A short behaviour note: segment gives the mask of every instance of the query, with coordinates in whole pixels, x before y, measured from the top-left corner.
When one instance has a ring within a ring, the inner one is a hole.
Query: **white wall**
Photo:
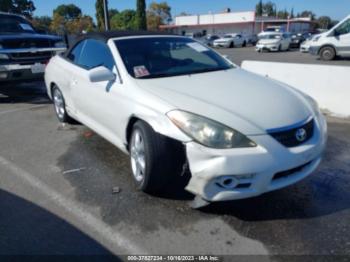
[[[325,109],[336,115],[344,117],[350,117],[350,85],[348,80],[350,72],[350,67],[343,66],[323,65],[300,64],[268,62],[248,61],[244,61],[242,64],[242,68],[252,72],[278,80],[296,88],[316,99],[322,109]]]
[[[233,13],[210,14],[203,15],[183,16],[179,16],[175,18],[175,25],[179,26],[194,25],[203,25],[214,24],[237,23],[243,23],[254,22],[255,18],[255,16],[254,12],[235,12]]]
[[[175,24],[178,25],[198,25],[199,18],[198,15],[193,15],[195,16],[180,16],[175,18]]]

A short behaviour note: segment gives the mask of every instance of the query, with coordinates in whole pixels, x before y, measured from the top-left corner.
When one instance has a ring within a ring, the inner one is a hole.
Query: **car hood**
[[[275,128],[286,127],[307,119],[312,115],[312,109],[304,96],[294,89],[276,82],[238,68],[229,70],[166,78],[136,80],[137,85],[142,89],[150,92],[169,104],[174,108],[190,112],[207,117],[222,123],[248,135],[266,134],[266,130]]]
[[[232,38],[221,38],[214,41],[215,42],[228,42],[232,40]]]
[[[4,34],[0,34],[0,40],[20,40],[25,39],[23,40],[30,39],[46,39],[54,41],[58,41],[63,39],[62,38],[58,36],[50,35],[39,34],[33,33],[8,33]]]
[[[276,44],[280,42],[280,40],[278,39],[261,39],[260,41],[259,39],[259,44]]]

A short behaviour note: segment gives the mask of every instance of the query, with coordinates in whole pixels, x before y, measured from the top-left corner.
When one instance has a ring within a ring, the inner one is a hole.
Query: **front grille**
[[[29,52],[25,52],[27,53],[11,53],[10,56],[12,60],[20,60],[35,59],[48,60],[52,57],[53,53],[51,52],[33,52],[35,53]]]
[[[3,40],[2,44],[4,49],[16,49],[35,48],[45,48],[52,47],[53,43],[48,39],[34,39],[29,38],[27,39],[19,39]]]
[[[300,145],[306,142],[313,137],[314,131],[314,120],[311,120],[305,124],[298,127],[287,130],[281,131],[276,131],[268,132],[271,136],[275,138],[278,142],[287,147],[295,147]],[[297,132],[302,129],[306,132],[304,139],[298,139]]]
[[[312,162],[309,162],[301,166],[288,170],[277,173],[274,175],[273,180],[284,178],[288,177],[294,174],[302,171],[305,167],[309,166]]]

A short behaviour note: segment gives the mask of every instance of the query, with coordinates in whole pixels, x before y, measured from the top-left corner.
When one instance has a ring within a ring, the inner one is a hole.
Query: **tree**
[[[171,19],[171,7],[166,3],[168,2],[159,2],[161,3],[152,2],[149,7],[147,11],[147,28],[150,30],[158,30],[160,25],[168,23]]]
[[[105,28],[104,11],[104,7],[103,0],[97,0],[95,4],[96,14],[95,13],[97,24],[97,28],[100,30],[104,30]],[[108,14],[109,12],[109,19],[113,19],[111,18],[120,12],[116,9],[109,9]]]
[[[136,29],[136,11],[127,9],[113,16],[111,20],[111,27],[112,29],[125,30],[131,30]]]
[[[54,12],[53,17],[50,27],[50,30],[53,32],[60,33],[58,34],[63,34],[64,32],[65,22],[66,24],[65,18],[57,13],[55,13]]]
[[[260,0],[258,4],[256,6],[256,16],[262,16],[263,14],[263,5],[262,0]]]
[[[309,17],[312,19],[310,20],[315,20],[316,15],[311,11],[306,10],[300,13],[300,17]]]
[[[115,15],[119,13],[120,12],[116,9],[109,9],[109,17],[110,19]]]
[[[85,15],[84,16],[80,16],[76,19],[71,20],[67,22],[65,26],[67,31],[72,34],[80,34],[84,32],[90,32],[93,30],[94,26],[93,22],[93,18],[89,16]]]
[[[330,29],[330,28],[332,25],[332,19],[330,17],[326,16],[322,16],[318,18],[317,23],[319,27],[319,28],[326,29]]]
[[[33,24],[34,28],[44,31],[50,31],[50,26],[52,22],[52,18],[48,16],[39,16],[41,17],[36,16],[31,19],[31,23]]]
[[[273,2],[269,1],[267,3],[263,4],[263,14],[266,14],[268,16],[274,16],[276,15],[276,11],[274,7],[276,5]]]
[[[291,16],[290,15],[286,9],[285,10],[281,11],[283,10],[278,11],[277,16],[278,18],[283,19],[289,19],[287,18]]]
[[[6,12],[10,12],[18,14],[23,15],[30,18],[32,17],[33,12],[36,9],[34,4],[33,1],[29,0],[0,0],[0,11]]]
[[[147,30],[147,24],[146,9],[146,5],[145,0],[137,0],[136,20],[136,28],[139,30]]]
[[[82,12],[80,8],[73,4],[66,5],[62,4],[63,5],[60,5],[53,11],[54,15],[56,14],[62,17],[66,20],[71,20],[76,19],[82,15]]]
[[[12,0],[0,0],[0,11],[5,12],[11,12],[13,7],[13,5]]]
[[[96,15],[97,27],[99,30],[104,30],[105,27],[104,22],[104,5],[103,0],[97,0],[95,4],[96,11]]]
[[[93,18],[87,15],[79,16],[74,19],[67,20],[62,16],[57,13],[54,13],[54,14],[51,25],[50,26],[51,31],[55,32],[59,34],[69,33],[70,34],[80,34],[83,32],[88,32],[93,31],[94,27]]]
[[[290,17],[291,19],[295,18],[294,12],[294,8],[291,9]]]

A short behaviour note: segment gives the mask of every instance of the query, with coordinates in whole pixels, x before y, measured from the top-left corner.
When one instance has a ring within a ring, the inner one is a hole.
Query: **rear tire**
[[[242,47],[246,47],[247,45],[246,41],[244,41],[242,45]]]
[[[147,193],[161,193],[170,183],[172,178],[174,178],[177,173],[181,172],[184,161],[178,153],[177,149],[173,147],[172,140],[155,132],[150,125],[142,121],[137,121],[134,125],[131,134],[129,146],[130,157],[132,173],[135,183],[136,181],[137,188]]]
[[[60,89],[56,86],[55,85],[52,89],[52,98],[56,115],[58,119],[61,123],[75,123],[74,119],[73,119],[69,116],[67,112],[66,107],[65,101],[62,93]]]
[[[336,52],[334,48],[329,46],[321,48],[320,53],[320,58],[325,61],[329,61],[333,60],[336,56]]]

